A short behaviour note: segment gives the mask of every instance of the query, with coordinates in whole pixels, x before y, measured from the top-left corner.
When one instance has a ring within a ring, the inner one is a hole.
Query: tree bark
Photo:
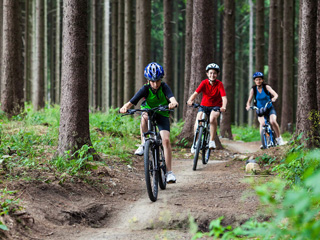
[[[112,100],[111,105],[114,108],[118,107],[117,106],[117,87],[118,83],[117,74],[117,68],[118,46],[117,42],[118,34],[118,29],[117,24],[118,20],[117,15],[118,17],[118,4],[116,0],[112,0],[111,11],[112,20],[111,18],[112,25],[111,23],[112,31],[112,37],[111,35],[112,41],[112,67],[111,86],[112,84],[111,91],[111,96]]]
[[[277,63],[277,33],[278,35],[277,26],[278,22],[277,15],[277,0],[270,0],[270,4],[269,25],[269,39],[268,60],[269,69],[268,74],[268,83],[273,89],[277,91],[277,87],[278,75],[277,70],[278,72]]]
[[[294,91],[293,87],[294,87],[293,77],[294,55],[293,51],[294,41],[294,22],[293,13],[294,11],[293,6],[293,2],[290,0],[284,0],[284,11],[283,18],[284,22],[283,41],[283,79],[282,102],[282,107],[281,130],[282,133],[286,131],[292,132],[293,128],[293,109],[294,101],[293,97],[294,95]]]
[[[108,110],[110,106],[110,95],[111,91],[110,86],[110,73],[109,75],[110,69],[110,43],[109,39],[110,35],[110,1],[108,0],[104,2],[103,15],[103,26],[102,55],[103,59],[102,60],[102,82],[103,87],[102,94],[102,99],[103,97],[102,104],[103,110]]]
[[[317,36],[316,38],[317,20],[317,2],[312,0],[306,0],[301,2],[301,14],[300,18],[301,24],[300,41],[300,56],[298,86],[298,95],[297,118],[297,124],[296,133],[298,134],[302,133],[302,139],[306,144],[307,147],[319,147],[319,133],[316,125],[319,123],[319,115],[316,114],[318,109],[317,104],[316,81],[317,77],[316,68],[316,44]]]
[[[133,11],[132,13],[133,4],[131,0],[126,0],[125,3],[125,32],[124,39],[125,37],[124,54],[124,65],[126,66],[124,70],[125,71],[124,82],[124,102],[128,102],[134,94],[134,75],[133,77],[134,69],[134,44],[133,21]]]
[[[223,60],[222,79],[225,89],[227,95],[228,103],[228,111],[224,113],[221,119],[220,128],[220,135],[229,139],[233,139],[231,128],[231,125],[234,120],[233,117],[234,110],[235,78],[234,74],[235,70],[235,2],[232,0],[225,0],[224,5],[224,30],[223,35],[224,33],[223,54]]]
[[[1,109],[10,117],[18,114],[22,111],[24,106],[23,97],[23,68],[21,51],[22,47],[20,24],[20,19],[21,15],[18,1],[7,0],[3,0],[3,18],[2,53],[2,60],[1,95]]]
[[[143,85],[147,81],[144,77],[144,70],[147,65],[151,61],[150,56],[151,58],[151,0],[140,0],[136,2],[139,2],[137,10],[137,16],[138,20],[136,26],[136,30],[138,33],[138,39],[135,40],[139,43],[138,50],[138,58],[136,62],[136,84],[135,88],[137,92]],[[163,70],[166,71],[166,69]]]
[[[256,34],[255,61],[255,70],[264,73],[264,66],[265,60],[264,62],[265,56],[264,51],[265,47],[264,32],[265,26],[264,28],[265,19],[265,15],[264,13],[265,9],[264,4],[264,0],[257,0],[256,3]],[[252,79],[252,76],[250,76],[250,79]]]
[[[191,73],[191,65],[192,45],[192,30],[193,18],[192,20],[193,12],[193,0],[189,0],[187,1],[186,10],[186,19],[185,48],[185,59],[184,88],[184,99],[182,105],[180,102],[180,107],[184,106],[182,107],[184,108],[183,115],[183,119],[187,118],[186,117],[187,109],[188,109],[186,103],[190,95],[189,94],[189,89]]]
[[[69,150],[73,153],[84,145],[92,145],[90,140],[89,125],[88,87],[88,69],[87,28],[87,0],[63,0],[63,32],[62,36],[63,54],[62,64],[61,93],[60,123],[59,134],[58,155],[62,156]]]
[[[118,55],[117,59],[118,63],[117,70],[117,106],[120,107],[124,102],[124,80],[125,82],[124,75],[124,25],[124,0],[118,0]]]
[[[175,90],[173,84],[173,25],[172,27],[173,21],[173,1],[169,0],[163,0],[164,21],[163,46],[163,56],[165,75],[165,80],[172,90],[173,91]]]
[[[61,87],[60,89],[61,83],[61,37],[61,13],[60,15],[61,8],[61,4],[60,0],[57,0],[56,13],[56,38],[55,61],[55,86],[54,90],[55,94],[55,103],[60,104],[60,97]]]
[[[211,14],[212,4],[212,0],[194,0],[193,5],[193,11],[192,44],[191,71],[191,75],[189,89],[189,96],[194,93],[194,92],[202,80],[206,78],[205,72],[205,68],[212,60],[212,52],[207,50],[213,48],[213,41],[211,32],[207,30],[212,28],[213,20],[213,15]],[[194,132],[194,125],[196,118],[197,113],[194,108],[188,107],[186,115],[188,117],[185,121],[185,123],[181,133],[178,137],[179,141],[183,141],[187,140],[190,146],[192,143]],[[217,136],[215,140],[216,141],[217,149],[223,148]]]
[[[44,15],[43,11],[44,9],[44,5],[42,0],[36,0],[36,10],[35,41],[35,55],[34,74],[35,72],[34,78],[32,81],[32,100],[34,108],[37,111],[45,107],[44,90]]]
[[[317,63],[316,61],[317,67],[316,69],[317,73],[317,100],[318,112],[320,112],[320,1],[318,1],[317,21]]]

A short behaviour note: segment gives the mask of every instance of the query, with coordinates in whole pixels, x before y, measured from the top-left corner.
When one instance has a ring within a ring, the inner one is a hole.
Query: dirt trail
[[[220,216],[224,216],[223,224],[237,225],[244,221],[254,214],[256,210],[255,201],[255,197],[248,197],[245,203],[242,199],[243,194],[247,189],[247,185],[242,182],[245,174],[243,162],[235,161],[231,160],[235,153],[248,153],[256,151],[259,147],[259,143],[245,143],[223,140],[222,144],[232,152],[221,151],[217,151],[212,154],[211,159],[207,165],[203,165],[199,160],[197,171],[192,171],[192,157],[190,153],[185,153],[185,159],[174,160],[173,168],[177,178],[177,183],[168,185],[165,191],[160,191],[156,202],[151,202],[148,197],[146,191],[137,199],[124,207],[117,215],[110,218],[106,228],[89,228],[73,233],[69,236],[63,238],[73,240],[74,239],[81,240],[124,239],[190,239],[192,235],[188,231],[189,216],[193,216],[201,229],[206,229],[210,221]],[[141,181],[141,188],[144,189],[144,182]]]

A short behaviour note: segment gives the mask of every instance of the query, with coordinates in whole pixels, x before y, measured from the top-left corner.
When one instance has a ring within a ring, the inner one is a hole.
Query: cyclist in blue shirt
[[[178,103],[175,98],[169,86],[164,82],[162,80],[164,73],[163,67],[159,63],[152,62],[146,66],[144,71],[144,75],[148,81],[132,98],[131,100],[123,105],[120,110],[120,113],[126,113],[128,109],[137,104],[142,97],[144,100],[141,105],[141,108],[149,108],[149,109],[163,105],[168,105],[169,109],[172,109],[178,107]],[[169,112],[157,112],[156,115],[156,119],[162,140],[164,151],[166,163],[167,171],[167,183],[176,183],[176,178],[172,171],[172,152],[170,140],[170,129]],[[148,118],[146,113],[143,113],[141,117],[140,131],[141,135],[141,144],[134,154],[142,156],[144,152],[144,141],[143,132],[146,132],[148,129],[147,122]]]
[[[246,109],[249,110],[252,99],[255,97],[255,103],[258,108],[263,108],[267,102],[271,100],[273,102],[277,101],[278,95],[269,85],[264,83],[264,77],[263,73],[259,72],[257,72],[253,74],[253,79],[256,85],[254,85],[251,89],[249,93],[249,97],[246,105]],[[267,111],[267,115],[269,116],[270,123],[272,127],[275,132],[277,143],[280,145],[284,145],[283,139],[282,138],[280,134],[280,130],[279,126],[277,122],[277,117],[275,109],[273,105],[270,106]],[[264,117],[263,115],[262,117],[258,117],[258,118],[260,125],[260,131],[262,130],[262,126],[265,124]]]

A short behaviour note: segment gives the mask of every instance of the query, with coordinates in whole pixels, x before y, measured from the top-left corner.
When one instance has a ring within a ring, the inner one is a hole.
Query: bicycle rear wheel
[[[199,131],[198,138],[196,146],[195,155],[194,154],[193,168],[194,172],[196,170],[197,166],[198,159],[201,146],[201,144],[203,136],[202,137],[203,133],[203,126],[199,126]]]
[[[270,138],[270,136],[266,131],[265,129],[262,129],[261,134],[261,141],[263,149],[267,149],[268,147],[268,142]]]
[[[202,155],[202,162],[203,164],[207,164],[208,162],[211,150],[209,148],[209,141],[210,136],[208,130],[206,130],[204,134],[203,140]]]
[[[148,139],[145,143],[144,156],[144,167],[146,184],[148,195],[151,201],[155,202],[157,200],[158,190],[158,182],[159,180],[158,175],[158,171],[156,171],[155,167],[156,157],[155,150],[153,146],[153,143],[149,140]]]
[[[163,146],[160,146],[159,151],[159,157],[160,161],[159,166],[159,185],[162,190],[166,189],[166,166],[164,153]]]

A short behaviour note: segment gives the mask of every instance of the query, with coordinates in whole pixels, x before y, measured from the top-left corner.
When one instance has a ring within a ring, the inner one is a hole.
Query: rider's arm
[[[178,107],[179,104],[178,103],[175,98],[176,97],[171,97],[169,100],[170,102],[168,106],[169,106],[169,109],[172,109]]]
[[[246,109],[249,110],[250,109],[250,105],[253,97],[254,92],[253,94],[253,90],[252,87],[249,93],[249,97],[248,100],[246,104]]]
[[[227,102],[227,98],[228,97],[224,96],[222,98],[222,108],[221,106],[220,111],[225,112],[226,110]]]
[[[190,97],[188,101],[187,102],[188,105],[191,106],[198,94],[197,92],[194,92]]]
[[[126,113],[128,109],[130,109],[133,105],[130,101],[126,103],[120,108],[120,113]]]
[[[268,85],[266,85],[267,90],[270,92],[273,97],[271,99],[272,102],[275,102],[277,100],[278,96],[278,94]]]

